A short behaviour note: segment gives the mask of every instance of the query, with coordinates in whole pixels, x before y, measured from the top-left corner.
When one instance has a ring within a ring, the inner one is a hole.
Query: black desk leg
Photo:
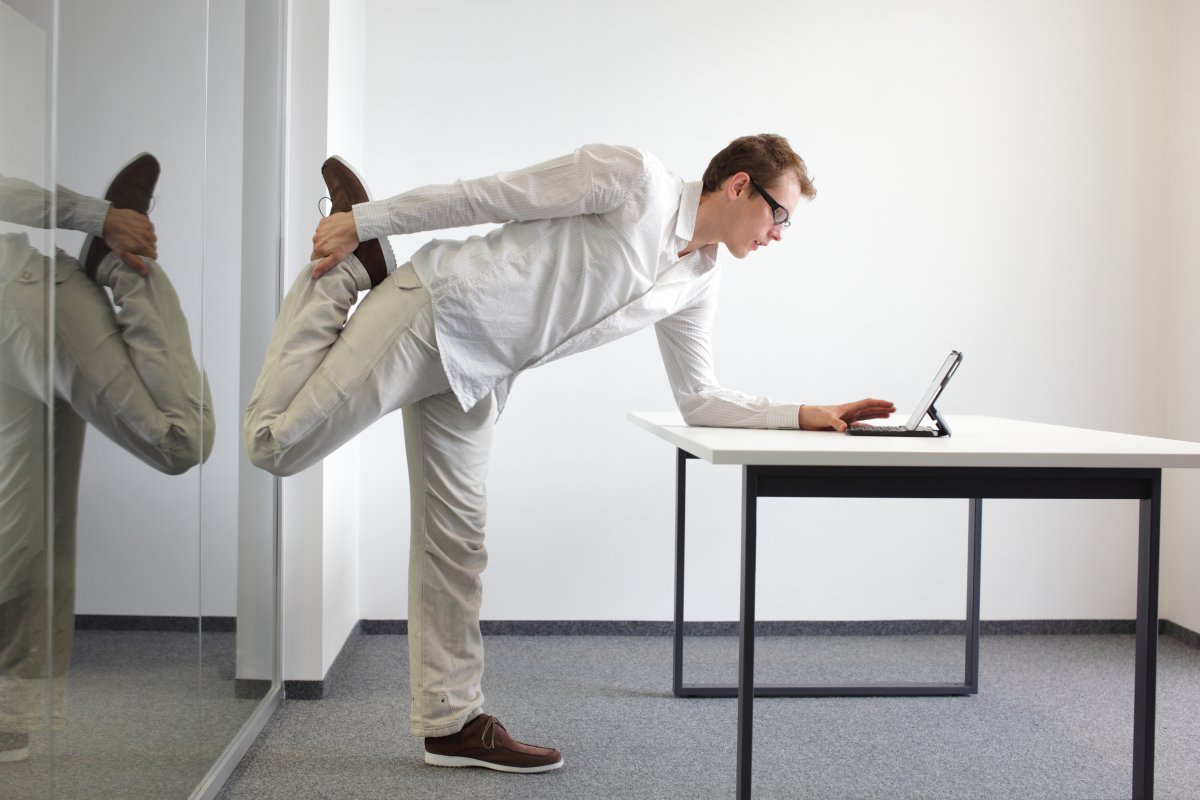
[[[1132,800],[1152,800],[1153,796],[1156,672],[1158,623],[1161,471],[1156,471],[1150,482],[1150,496],[1140,502],[1134,711],[1133,774]]]
[[[981,554],[982,498],[971,498],[969,502],[969,526],[967,580],[966,623],[968,627],[966,641],[964,683],[969,694],[977,694],[979,685],[980,592]]]
[[[743,475],[743,523],[740,638],[739,650],[738,723],[736,775],[738,800],[748,800],[751,796],[754,678],[756,539],[758,485],[758,468],[745,465]]]
[[[676,492],[676,541],[673,655],[673,693],[678,697],[683,697],[683,648],[685,555],[686,461],[695,457],[681,449],[677,449]]]

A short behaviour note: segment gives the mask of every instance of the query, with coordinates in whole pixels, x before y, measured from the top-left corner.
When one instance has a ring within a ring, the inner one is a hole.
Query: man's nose
[[[776,241],[780,241],[782,238],[783,225],[776,224],[770,229],[769,234],[770,238]]]

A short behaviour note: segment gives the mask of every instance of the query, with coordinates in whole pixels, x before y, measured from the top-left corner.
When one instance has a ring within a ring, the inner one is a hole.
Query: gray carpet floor
[[[347,798],[731,798],[734,794],[735,699],[677,699],[670,692],[671,639],[663,637],[488,636],[485,710],[498,716],[518,739],[558,747],[564,754],[564,768],[540,775],[506,775],[483,770],[435,768],[422,764],[422,742],[408,734],[407,644],[401,635],[367,635],[353,638],[330,679],[325,700],[285,700],[221,792],[220,800]],[[1071,636],[984,636],[981,645],[981,692],[972,697],[916,698],[758,699],[755,703],[754,792],[758,798],[815,798],[1091,800],[1129,798],[1131,777],[1133,636],[1075,635]],[[759,682],[961,680],[963,646],[960,637],[760,637],[757,652]],[[1200,651],[1161,636],[1159,653],[1156,785],[1159,800],[1200,799]],[[736,638],[698,637],[687,640],[685,681],[732,682],[736,676]]]
[[[32,736],[28,761],[0,764],[0,800],[169,800],[188,797],[260,701],[235,696],[235,634],[205,632],[203,649],[196,633],[77,630],[67,687],[66,715],[56,730],[45,726]]]

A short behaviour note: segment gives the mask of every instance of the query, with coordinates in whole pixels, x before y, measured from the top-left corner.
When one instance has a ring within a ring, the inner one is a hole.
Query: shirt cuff
[[[359,240],[364,241],[385,237],[391,233],[391,221],[386,200],[381,200],[357,204],[352,207],[353,214]]]
[[[798,416],[801,405],[779,405],[770,407],[767,413],[768,421],[768,427],[782,429],[799,429],[799,421]]]
[[[104,223],[111,205],[110,201],[89,197],[83,197],[79,201],[74,213],[76,229],[88,234],[103,238]]]

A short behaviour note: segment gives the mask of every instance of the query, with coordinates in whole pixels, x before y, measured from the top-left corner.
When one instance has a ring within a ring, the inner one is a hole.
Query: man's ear
[[[750,185],[748,173],[743,171],[731,175],[726,181],[725,190],[729,200],[735,200],[748,190]]]

